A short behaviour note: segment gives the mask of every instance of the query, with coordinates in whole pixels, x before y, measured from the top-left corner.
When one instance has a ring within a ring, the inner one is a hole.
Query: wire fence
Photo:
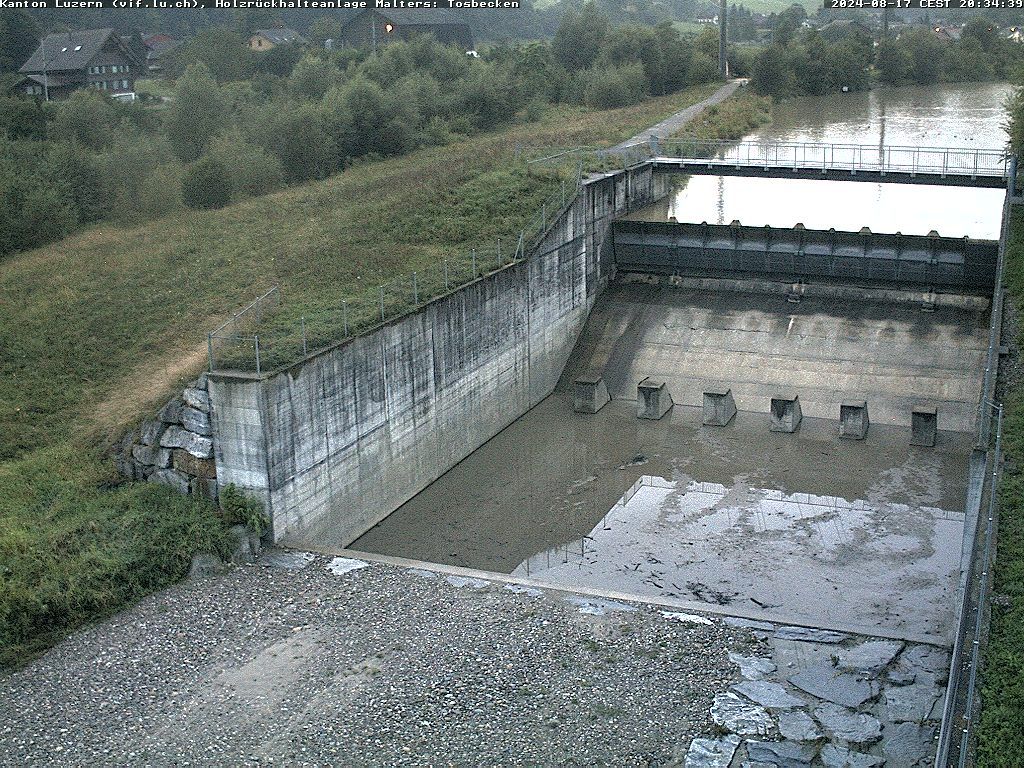
[[[508,238],[498,238],[493,245],[473,249],[350,295],[339,297],[334,306],[304,310],[297,304],[284,304],[279,286],[268,290],[208,335],[209,371],[251,372],[260,375],[294,364],[315,352],[380,324],[402,316],[477,279],[522,261],[535,251],[564,210],[576,197],[582,185],[582,171],[577,162],[569,179],[560,180],[558,191],[554,192],[519,232]]]

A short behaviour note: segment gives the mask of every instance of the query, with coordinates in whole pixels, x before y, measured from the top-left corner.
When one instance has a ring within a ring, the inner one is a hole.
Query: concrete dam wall
[[[261,499],[271,515],[274,541],[348,543],[376,524],[553,392],[598,295],[614,267],[608,235],[612,218],[664,196],[668,180],[643,167],[592,178],[553,222],[539,246],[528,258],[481,278],[402,317],[317,354],[273,376],[215,373],[209,379],[218,487],[231,483]]]

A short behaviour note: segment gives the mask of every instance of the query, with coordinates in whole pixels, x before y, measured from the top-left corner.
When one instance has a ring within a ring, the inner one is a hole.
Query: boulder
[[[143,423],[140,432],[140,442],[145,445],[154,446],[158,445],[165,427],[164,423],[159,420],[149,420]]]
[[[750,703],[734,693],[716,694],[711,714],[715,723],[733,733],[745,735],[769,736],[774,730],[774,723],[771,717],[765,709],[758,705]]]
[[[204,459],[196,457],[184,449],[179,448],[173,450],[173,468],[183,473],[197,478],[206,479],[216,479],[216,467],[213,459]]]
[[[868,744],[878,741],[882,735],[882,725],[878,719],[869,714],[856,712],[841,706],[825,703],[812,710],[815,717],[836,739],[853,744]]]
[[[180,448],[189,452],[192,456],[202,459],[208,459],[213,457],[213,444],[210,438],[200,436],[178,426],[171,426],[165,432],[161,439],[160,446],[168,448]]]
[[[228,534],[234,545],[231,560],[234,564],[243,564],[252,562],[259,556],[261,548],[259,537],[252,531],[244,525],[235,525],[229,529]]]
[[[841,673],[831,666],[823,664],[816,664],[790,677],[789,683],[825,701],[851,708],[857,707],[877,694],[877,686],[852,675]]]
[[[150,482],[156,482],[164,484],[172,488],[182,494],[188,494],[190,487],[188,477],[172,469],[157,469],[148,478]]]
[[[215,555],[206,553],[200,553],[193,556],[192,562],[188,576],[190,579],[197,580],[208,578],[222,573],[226,568],[225,564]]]
[[[189,406],[185,406],[182,410],[181,415],[181,422],[185,429],[202,436],[212,436],[212,429],[209,414]]]
[[[161,468],[168,468],[171,464],[171,451],[166,448],[162,448],[156,445],[148,445],[138,444],[133,447],[132,451],[132,455],[135,460],[141,464]]]
[[[185,404],[204,413],[208,413],[210,409],[209,393],[203,389],[189,387],[184,390],[182,396]]]
[[[184,404],[181,398],[175,398],[170,401],[159,411],[158,416],[159,420],[167,424],[180,424],[181,414]]]
[[[700,738],[693,739],[685,756],[684,763],[685,768],[728,768],[739,745],[740,738],[731,734],[720,739]]]

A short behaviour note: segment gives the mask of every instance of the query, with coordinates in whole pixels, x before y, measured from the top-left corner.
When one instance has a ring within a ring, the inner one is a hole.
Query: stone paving
[[[728,618],[725,623],[751,629],[762,646],[755,654],[730,653],[730,660],[737,665],[742,680],[717,694],[710,714],[724,734],[718,737],[700,737],[692,741],[684,760],[686,768],[752,768],[756,766],[850,768],[910,768],[932,764],[949,665],[949,654],[942,648],[900,641],[872,639],[834,632]]]

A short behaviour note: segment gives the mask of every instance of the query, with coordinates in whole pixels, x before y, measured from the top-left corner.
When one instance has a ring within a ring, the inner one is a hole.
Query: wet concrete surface
[[[521,575],[564,586],[579,586],[712,603],[794,622],[832,624],[862,631],[877,628],[943,640],[951,625],[959,563],[970,436],[943,432],[935,449],[909,447],[909,428],[872,426],[865,441],[839,440],[836,422],[806,418],[796,434],[769,433],[767,414],[739,413],[728,427],[702,427],[700,409],[677,406],[660,421],[636,419],[634,401],[614,400],[597,414],[574,414],[569,393],[559,391],[351,545],[355,550]]]

